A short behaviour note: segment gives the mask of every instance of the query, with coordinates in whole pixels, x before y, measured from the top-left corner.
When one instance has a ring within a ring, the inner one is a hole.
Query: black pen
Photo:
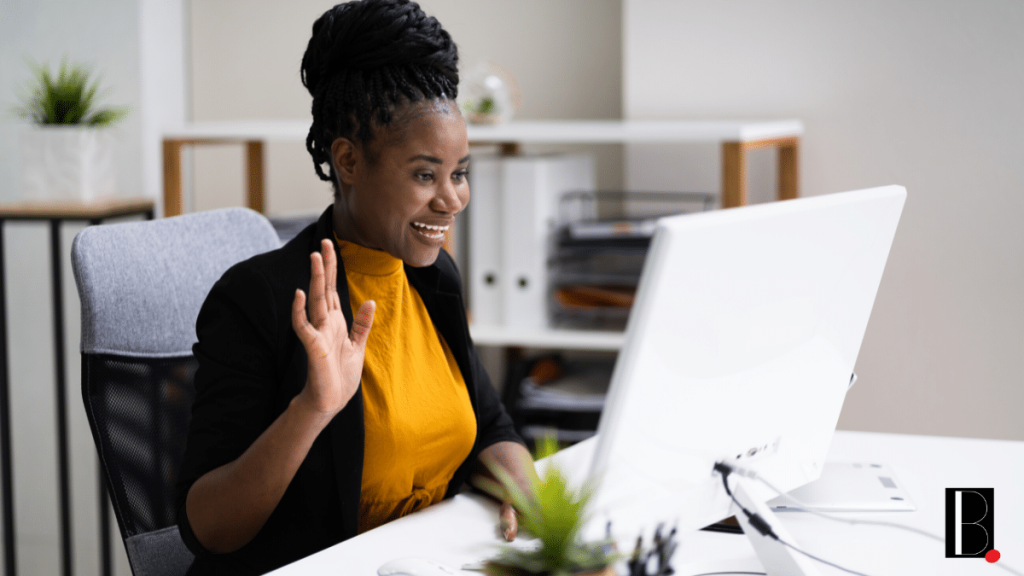
[[[630,576],[643,576],[643,572],[641,570],[640,558],[642,550],[642,535],[638,536],[636,545],[631,557],[627,564]]]

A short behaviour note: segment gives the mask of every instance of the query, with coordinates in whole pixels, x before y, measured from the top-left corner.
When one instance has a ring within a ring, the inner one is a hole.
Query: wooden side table
[[[68,447],[64,315],[62,295],[62,270],[60,226],[63,221],[85,221],[94,225],[110,218],[142,214],[147,219],[153,219],[155,202],[147,198],[128,199],[111,199],[85,203],[69,202],[31,202],[0,204],[0,480],[2,488],[5,575],[14,576],[17,572],[15,549],[15,531],[10,420],[9,368],[7,346],[6,292],[4,258],[3,225],[8,220],[31,221],[45,221],[49,223],[51,262],[54,341],[56,369],[56,410],[60,511],[60,533],[63,575],[71,576],[73,563],[71,522],[70,477]],[[100,469],[99,511],[100,523],[101,569],[105,576],[111,574],[112,567],[108,497],[104,475]]]

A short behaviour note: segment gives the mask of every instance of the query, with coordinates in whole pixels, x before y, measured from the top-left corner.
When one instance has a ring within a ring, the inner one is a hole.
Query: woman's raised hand
[[[371,300],[364,302],[354,316],[351,334],[348,329],[337,290],[337,257],[331,240],[325,239],[321,243],[321,252],[311,254],[311,281],[308,301],[301,289],[297,289],[292,308],[292,325],[307,354],[307,381],[298,398],[318,413],[331,417],[341,411],[357,390],[362,372],[366,343],[372,324],[376,304]]]

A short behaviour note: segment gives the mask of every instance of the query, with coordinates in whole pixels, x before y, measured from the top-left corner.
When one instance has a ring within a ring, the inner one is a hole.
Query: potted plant
[[[542,477],[531,481],[532,494],[525,493],[504,469],[494,467],[491,471],[497,478],[518,513],[519,527],[536,537],[539,542],[539,548],[527,550],[504,546],[495,557],[486,562],[484,570],[487,574],[507,576],[611,576],[615,574],[613,564],[619,557],[610,540],[586,543],[580,541],[579,532],[586,519],[586,507],[593,493],[592,487],[586,487],[578,491],[571,488],[565,476],[555,463],[550,463]],[[550,456],[557,448],[557,442],[551,437],[538,442],[538,457]]]
[[[32,65],[34,79],[23,105],[17,112],[35,125],[21,135],[22,196],[27,200],[56,200],[87,201],[116,194],[113,161],[113,136],[107,128],[127,114],[126,108],[95,108],[98,81],[90,81],[90,74],[85,66],[68,64],[65,59],[54,75],[46,65]]]
[[[509,72],[494,64],[483,62],[470,68],[463,77],[459,100],[467,121],[472,124],[498,124],[510,121],[519,106],[519,91],[515,80]]]

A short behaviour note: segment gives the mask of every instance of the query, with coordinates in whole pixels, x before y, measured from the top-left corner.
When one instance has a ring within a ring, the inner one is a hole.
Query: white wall
[[[909,197],[858,361],[859,382],[848,398],[839,427],[848,429],[1024,440],[1024,392],[1018,367],[1024,355],[1024,229],[1019,220],[1024,207],[1024,113],[1024,74],[1024,4],[1014,0],[926,0],[834,2],[811,0],[688,0],[624,0],[624,109],[627,118],[800,118],[807,125],[801,153],[802,195],[813,195],[893,183],[906,185]],[[712,147],[630,150],[627,160],[630,187],[719,189],[719,152]],[[755,198],[766,199],[773,188],[772,154],[757,156],[751,175]]]
[[[427,0],[421,3],[427,13],[436,16],[459,44],[462,70],[481,60],[495,61],[516,76],[524,97],[519,118],[619,118],[621,113],[621,0],[564,0],[554,3],[541,0],[505,0],[485,2],[461,2],[457,0]],[[309,119],[310,97],[299,81],[299,66],[315,19],[335,3],[329,0],[298,0],[286,3],[272,0],[191,1],[192,119],[196,121],[246,119]],[[267,212],[274,215],[320,211],[330,203],[330,185],[317,179],[303,141],[271,143],[266,151]],[[241,145],[196,148],[194,189],[189,198],[196,210],[244,203],[243,154]],[[621,185],[621,152],[616,147],[589,147],[600,156],[602,184],[613,188]]]
[[[162,213],[163,180],[162,167],[162,136],[164,127],[179,125],[186,120],[189,106],[188,97],[189,74],[187,70],[186,53],[188,32],[185,0],[136,0],[139,14],[137,23],[139,59],[138,81],[140,106],[137,110],[141,125],[140,143],[141,181],[139,188],[123,188],[122,196],[147,196],[157,200],[158,213]]]

